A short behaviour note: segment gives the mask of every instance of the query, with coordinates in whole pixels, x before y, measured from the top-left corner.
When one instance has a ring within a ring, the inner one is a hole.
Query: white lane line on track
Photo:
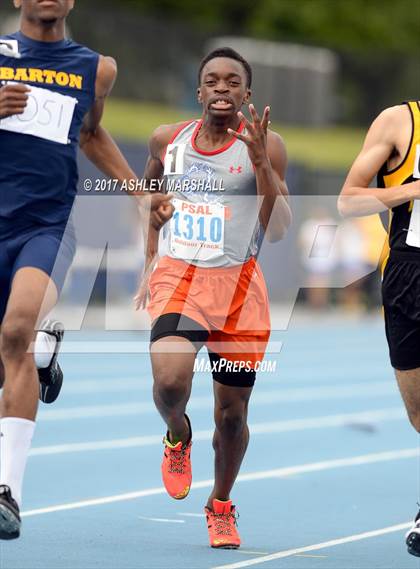
[[[324,555],[320,555],[302,554],[298,554],[294,555],[297,557],[312,558],[326,558],[329,556]]]
[[[215,566],[211,569],[239,569],[262,563],[284,558],[289,557],[308,552],[320,550],[331,547],[344,544],[380,536],[395,532],[402,531],[412,526],[412,522],[407,522],[371,531],[361,533],[316,544],[298,548],[281,551],[261,557],[224,565]]]
[[[63,392],[67,395],[103,394],[108,393],[147,392],[152,392],[152,382],[151,377],[118,377],[116,371],[116,378],[110,379],[91,379],[77,380],[69,379],[64,383]],[[373,386],[372,389],[378,388],[383,389],[386,385],[396,393],[395,385],[392,380],[386,382],[382,380],[371,379],[368,384],[366,381],[353,382],[352,384],[340,385],[335,383],[337,379],[335,376],[331,376],[331,381],[328,385],[329,377],[324,375],[322,379],[324,383],[319,386],[321,390],[327,389],[332,390],[332,396],[334,396],[334,390],[340,390],[344,389],[350,392],[351,390],[368,389],[369,385]],[[281,389],[283,394],[295,391],[299,389],[296,385],[300,385],[302,390],[309,383],[314,383],[312,379],[304,379],[297,377],[282,379],[278,377],[267,377],[264,375],[261,385],[257,385],[257,390],[254,394],[259,393],[258,389],[273,388]],[[209,382],[201,382],[201,378],[195,385],[195,390],[208,392]],[[316,388],[308,387],[313,393],[317,393]],[[197,376],[207,374],[204,372],[195,372]]]
[[[309,388],[308,387],[283,389],[279,386],[276,390],[255,392],[252,397],[252,407],[259,405],[272,405],[278,403],[338,399],[364,399],[370,397],[389,396],[398,395],[394,382],[383,382],[374,382],[364,385],[359,383],[336,386],[326,385]],[[136,415],[146,413],[155,413],[155,405],[151,402],[132,402],[120,404],[112,404],[81,406],[39,410],[38,421],[60,421],[103,417]],[[189,409],[210,409],[213,405],[213,395],[194,396],[188,403]]]
[[[83,341],[74,341],[68,340],[63,342],[60,350],[60,354],[108,354],[144,354],[149,356],[150,352],[150,344],[149,340],[145,341],[140,340],[136,341],[120,340],[108,340],[101,341],[88,339]],[[270,341],[265,350],[265,354],[280,354],[283,345],[283,341]],[[162,343],[161,345],[162,349],[166,348],[168,352],[173,348],[173,344],[166,342],[166,346]],[[215,351],[218,352],[217,347],[221,347],[226,349],[226,345],[221,342],[213,344]],[[31,343],[28,351],[33,352],[35,344]],[[183,346],[178,346],[177,350],[180,354]],[[229,351],[235,351],[235,347],[233,344]],[[190,350],[187,346],[184,351]]]
[[[318,472],[335,469],[407,459],[415,458],[420,456],[420,448],[405,449],[355,456],[338,459],[334,459],[300,465],[285,467],[269,470],[260,471],[244,474],[240,474],[237,479],[237,482],[247,482],[259,480],[292,476],[292,475],[305,473]],[[28,517],[58,512],[134,500],[141,498],[164,494],[167,492],[163,487],[156,487],[128,493],[86,500],[31,510],[22,513],[22,517]],[[213,487],[213,479],[194,482],[191,489],[194,490]]]
[[[164,523],[176,523],[180,524],[185,523],[185,520],[174,519],[158,518],[145,517],[141,516],[137,516],[138,518],[139,519],[147,521],[157,522]]]
[[[63,392],[67,395],[81,395],[95,393],[101,394],[108,393],[118,393],[136,391],[152,391],[152,383],[149,378],[133,377],[119,378],[116,371],[116,377],[112,380],[95,379],[77,380],[69,380],[64,383]]]
[[[237,551],[236,549],[236,554],[253,555],[267,555],[268,553],[269,552],[251,551],[242,549],[238,549]]]
[[[280,421],[257,423],[249,425],[252,436],[287,432],[294,432],[303,430],[353,426],[376,423],[403,420],[406,416],[405,410],[401,407],[376,409],[355,413],[350,413]],[[38,456],[107,450],[152,446],[162,442],[162,433],[159,434],[106,440],[35,447],[30,450],[29,456]],[[193,437],[195,442],[212,440],[214,430],[194,431]]]

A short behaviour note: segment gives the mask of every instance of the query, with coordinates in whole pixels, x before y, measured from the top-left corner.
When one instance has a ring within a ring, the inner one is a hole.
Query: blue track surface
[[[63,355],[61,359],[66,378],[62,398],[52,407],[42,407],[25,480],[23,534],[19,541],[1,544],[1,569],[174,568],[208,568],[258,560],[263,567],[299,569],[340,568],[399,569],[420,568],[419,560],[406,554],[403,536],[406,530],[392,527],[409,522],[415,513],[419,490],[418,437],[407,421],[388,361],[381,321],[365,320],[360,324],[296,327],[279,337],[285,342],[274,373],[260,375],[251,405],[249,421],[254,433],[240,474],[250,476],[238,481],[232,496],[240,513],[239,527],[244,546],[239,551],[215,551],[207,547],[207,532],[201,510],[209,493],[213,468],[211,444],[212,414],[212,384],[209,374],[196,374],[190,410],[195,436],[192,452],[194,481],[198,483],[185,502],[172,501],[161,491],[160,464],[164,427],[152,404],[150,367],[147,355]],[[341,541],[347,537],[391,527],[389,532]],[[288,551],[339,539],[338,543],[298,552]],[[111,333],[88,337],[106,342],[114,338]],[[83,501],[123,495],[109,503]],[[83,333],[68,334],[66,339],[84,339]],[[263,556],[287,551],[270,560]],[[123,494],[144,491],[141,496]]]

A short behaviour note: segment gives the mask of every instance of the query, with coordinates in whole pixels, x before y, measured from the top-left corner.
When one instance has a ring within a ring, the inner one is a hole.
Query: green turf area
[[[361,147],[364,135],[364,131],[360,129],[339,127],[317,128],[309,128],[285,126],[273,123],[272,128],[283,136],[286,143],[290,160],[297,161],[310,167],[344,169],[348,169]],[[193,114],[157,104],[150,103],[126,101],[115,98],[108,100],[103,125],[117,138],[133,141],[146,142],[152,132],[158,125],[171,123],[193,118]]]

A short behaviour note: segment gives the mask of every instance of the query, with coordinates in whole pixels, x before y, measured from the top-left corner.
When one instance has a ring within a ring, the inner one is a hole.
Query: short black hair
[[[202,71],[205,65],[210,61],[215,58],[223,57],[224,58],[229,58],[237,61],[241,63],[245,71],[247,79],[247,87],[250,88],[252,83],[252,70],[250,64],[237,52],[233,49],[229,47],[221,47],[223,48],[218,48],[212,51],[207,55],[203,58],[200,64],[198,74],[198,83],[201,84],[201,77]]]

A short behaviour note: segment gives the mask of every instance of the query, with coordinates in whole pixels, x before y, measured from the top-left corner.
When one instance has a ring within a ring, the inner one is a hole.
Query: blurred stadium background
[[[255,75],[253,99],[258,109],[267,103],[272,106],[273,128],[285,138],[290,160],[288,183],[292,196],[307,196],[293,201],[295,222],[285,245],[263,248],[261,260],[273,302],[293,298],[293,290],[304,283],[315,288],[300,292],[299,301],[308,311],[340,307],[356,315],[379,305],[379,276],[375,271],[385,235],[378,217],[348,222],[342,234],[342,252],[319,270],[312,266],[305,266],[305,252],[313,241],[313,227],[338,224],[335,202],[346,172],[361,146],[367,126],[382,109],[408,99],[418,99],[420,90],[420,3],[416,0],[248,0],[217,0],[199,4],[193,0],[78,0],[69,21],[69,33],[75,40],[116,59],[119,66],[118,82],[107,105],[104,123],[117,140],[134,169],[141,176],[147,155],[147,139],[157,125],[200,115],[195,99],[198,63],[207,51],[217,46],[231,45],[252,63]],[[131,300],[141,273],[143,259],[141,237],[133,204],[128,196],[85,195],[82,180],[102,177],[81,155],[80,160],[80,197],[76,211],[79,229],[79,251],[67,285],[60,309],[75,315],[75,307],[102,305],[105,297],[117,309],[106,327],[121,328],[133,321]],[[17,29],[17,14],[10,1],[2,0],[0,7],[0,31],[6,33]],[[342,278],[358,281],[343,290],[334,287]],[[85,325],[98,322],[98,316],[85,319]],[[371,271],[371,276],[358,280],[358,275]],[[145,318],[135,325],[148,328]]]
[[[81,154],[79,194],[76,209],[79,248],[56,314],[70,331],[59,356],[66,378],[63,396],[53,408],[42,407],[26,480],[23,540],[0,546],[1,569],[68,568],[212,567],[253,557],[287,548],[294,558],[274,560],[265,567],[414,569],[418,564],[406,554],[402,534],[415,510],[418,485],[418,437],[408,422],[389,366],[380,308],[378,262],[386,235],[378,216],[341,221],[335,203],[347,171],[360,148],[368,125],[383,108],[420,96],[420,2],[416,0],[78,0],[69,21],[69,33],[77,41],[118,60],[119,76],[103,120],[136,172],[141,176],[147,155],[147,140],[156,126],[200,115],[195,98],[199,60],[214,46],[231,45],[248,58],[255,72],[254,100],[258,108],[270,103],[273,113],[273,128],[283,136],[289,153],[288,183],[295,222],[283,243],[263,244],[260,260],[269,287],[273,332],[265,360],[280,364],[273,373],[260,374],[250,408],[251,442],[242,471],[247,484],[237,483],[234,499],[241,507],[240,529],[246,549],[237,552],[207,551],[201,519],[206,481],[212,470],[209,446],[214,425],[208,373],[197,374],[189,407],[194,427],[194,491],[184,509],[156,493],[163,426],[150,398],[149,321],[145,312],[135,314],[132,299],[144,264],[142,238],[134,202],[129,196],[83,191],[83,181],[102,177]],[[18,20],[11,0],[0,0],[0,33],[17,30]],[[324,549],[319,547],[337,538],[343,545]],[[125,501],[124,496],[142,496],[141,500]],[[344,537],[366,536],[358,543]]]

